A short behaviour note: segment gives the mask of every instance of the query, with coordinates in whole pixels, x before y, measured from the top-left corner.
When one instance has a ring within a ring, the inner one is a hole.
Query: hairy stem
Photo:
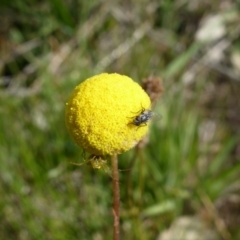
[[[112,158],[112,174],[113,192],[113,210],[114,226],[113,239],[115,240],[119,240],[120,238],[120,226],[119,222],[120,204],[120,200],[119,181],[119,177],[118,164],[118,160],[117,155],[113,155]]]

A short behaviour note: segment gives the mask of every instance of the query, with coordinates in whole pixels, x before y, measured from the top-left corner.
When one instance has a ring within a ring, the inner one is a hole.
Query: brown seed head
[[[159,77],[154,76],[150,76],[147,78],[143,79],[142,86],[143,88],[147,93],[150,97],[153,106],[157,101],[161,96],[164,90],[163,83],[162,84],[162,79]]]

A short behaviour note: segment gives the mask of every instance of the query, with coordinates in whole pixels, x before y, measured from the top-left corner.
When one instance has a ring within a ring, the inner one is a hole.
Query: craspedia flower
[[[138,126],[133,122],[135,118],[141,114],[143,110],[150,110],[151,106],[150,98],[140,86],[130,78],[124,75],[103,73],[92,77],[79,84],[75,89],[66,105],[66,125],[72,137],[79,146],[90,153],[97,155],[110,155],[119,154],[128,150],[135,146],[147,132],[148,128],[148,122],[145,123]]]

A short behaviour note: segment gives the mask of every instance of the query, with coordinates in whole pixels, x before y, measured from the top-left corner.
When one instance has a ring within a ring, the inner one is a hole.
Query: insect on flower
[[[88,160],[86,160],[82,163],[69,162],[74,165],[80,166],[84,164],[89,164],[94,169],[102,169],[106,172],[109,173],[110,171],[107,160],[106,160],[101,156],[91,155]]]
[[[147,122],[150,121],[150,120],[153,116],[155,114],[154,112],[150,110],[146,110],[145,108],[142,108],[141,112],[138,114],[130,124],[132,124],[139,127],[145,125],[147,125]]]

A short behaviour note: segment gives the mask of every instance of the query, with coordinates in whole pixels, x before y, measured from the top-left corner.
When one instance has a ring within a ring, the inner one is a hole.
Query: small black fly
[[[137,126],[146,125],[149,120],[153,117],[154,113],[153,111],[149,110],[147,110],[143,108],[138,116],[136,116],[132,123],[133,124]]]

